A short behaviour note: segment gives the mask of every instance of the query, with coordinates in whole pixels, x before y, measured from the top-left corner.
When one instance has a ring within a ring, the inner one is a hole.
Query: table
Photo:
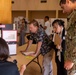
[[[41,72],[42,74],[42,69],[40,64],[39,61],[39,57],[40,53],[39,55],[35,57],[31,56],[26,56],[20,53],[22,52],[19,51],[25,50],[25,49],[27,45],[26,43],[25,45],[21,46],[20,45],[17,49],[17,55],[10,56],[10,58],[8,60],[10,61],[17,60],[17,65],[20,70],[20,66],[23,64],[25,64],[27,66],[32,62],[34,62],[39,65]],[[35,51],[36,49],[36,44],[32,44],[32,45],[29,49],[29,51]],[[36,59],[38,60],[35,60]]]

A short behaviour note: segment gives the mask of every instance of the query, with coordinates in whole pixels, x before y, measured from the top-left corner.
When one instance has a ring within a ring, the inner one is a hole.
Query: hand
[[[61,49],[61,45],[57,45],[56,48],[60,50]]]
[[[36,57],[37,55],[35,53],[31,53],[29,54],[28,55],[28,56],[32,56]]]
[[[20,75],[24,75],[23,74],[26,68],[26,65],[22,65],[20,68]]]
[[[66,70],[70,70],[73,66],[75,64],[71,61],[67,60],[64,65],[64,67]]]
[[[23,72],[26,68],[26,65],[21,65],[21,68],[20,68]]]

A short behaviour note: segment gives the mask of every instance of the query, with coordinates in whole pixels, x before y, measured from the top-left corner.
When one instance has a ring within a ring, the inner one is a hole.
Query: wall
[[[24,10],[28,9],[28,0],[13,0],[14,2],[12,5],[12,10]],[[30,0],[30,1],[31,1],[32,0]]]
[[[62,18],[66,18],[67,15],[62,13],[61,9],[59,5],[59,0],[47,0],[47,3],[41,3],[40,0],[13,0],[14,2],[14,4],[12,4],[12,10],[14,13],[13,12],[13,17],[14,19],[15,15],[20,16],[18,13],[22,14],[24,10],[24,14],[25,13],[27,19],[30,20],[35,19],[33,18],[41,19],[39,18],[44,18],[45,15],[46,17],[46,15],[50,17],[51,18],[56,18],[54,17],[59,18],[57,17]],[[17,11],[17,12],[16,13],[16,11]]]
[[[67,14],[63,14],[62,10],[59,10],[58,17],[61,18],[65,18],[69,15]]]
[[[12,11],[12,22],[14,22],[14,17],[22,16],[26,17],[26,11]]]
[[[0,0],[0,23],[6,24],[11,23],[11,0],[6,0],[8,1],[4,0]]]
[[[45,16],[49,16],[51,18],[55,18],[56,16],[56,11],[54,10],[50,11],[29,11],[29,15],[28,13],[29,16],[29,20],[36,19],[44,19]]]
[[[14,4],[12,4],[12,10],[57,10],[61,9],[59,5],[59,0],[47,0],[47,3],[41,3],[40,0],[13,0],[14,2]]]

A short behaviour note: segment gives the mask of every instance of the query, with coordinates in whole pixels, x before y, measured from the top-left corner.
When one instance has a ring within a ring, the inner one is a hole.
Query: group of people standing
[[[66,30],[67,34],[65,36],[65,28],[64,23],[63,21],[58,19],[54,20],[52,24],[54,33],[59,35],[61,39],[61,44],[57,45],[56,46],[52,40],[50,40],[49,36],[50,35],[46,33],[49,32],[45,29],[47,29],[47,26],[45,25],[46,26],[42,28],[37,24],[39,23],[35,20],[31,21],[29,25],[29,29],[31,33],[30,39],[26,48],[24,51],[28,51],[29,48],[33,41],[34,38],[37,44],[37,47],[35,53],[28,54],[32,56],[37,56],[40,51],[43,56],[43,75],[53,75],[53,70],[51,61],[52,57],[52,47],[55,51],[55,59],[57,66],[57,75],[76,75],[76,28],[75,30],[76,26],[76,0],[60,0],[60,5],[63,10],[64,13],[68,13],[69,14],[68,19],[67,17],[68,22]],[[46,21],[45,24],[49,24],[48,23],[48,21]],[[49,21],[48,17],[47,18]]]
[[[55,51],[55,59],[57,67],[57,75],[76,75],[76,28],[75,30],[76,26],[76,0],[60,0],[60,5],[63,10],[64,13],[68,13],[69,15],[67,19],[68,21],[67,27],[66,29],[67,33],[65,36],[65,30],[64,21],[58,19],[54,20],[52,24],[53,28],[53,31],[55,35],[56,33],[60,38],[60,44],[56,45],[55,46],[54,40],[54,34],[53,36],[52,38],[53,40],[50,39],[50,35],[49,31],[48,31],[50,27],[49,24],[50,26],[49,22],[49,18],[47,15],[45,18],[45,26],[43,28],[39,26],[38,22],[36,20],[32,20],[29,24],[30,36],[29,41],[26,48],[23,52],[25,52],[29,50],[29,48],[31,45],[33,41],[33,39],[35,40],[37,45],[36,49],[37,50],[33,53],[28,54],[31,56],[36,56],[40,53],[42,54],[43,58],[43,73],[41,74],[46,75],[53,75],[53,70],[52,63],[51,59],[52,60],[53,53],[52,49],[56,50]],[[9,56],[8,51],[8,47],[6,43],[3,39],[0,38],[0,63],[4,64],[5,66],[6,64],[11,65],[10,67],[6,67],[5,70],[7,71],[6,73],[8,72],[6,68],[9,68],[10,71],[13,72],[11,75],[14,73],[14,75],[19,75],[19,74],[16,64],[12,63],[6,61]],[[2,72],[2,75],[4,74],[3,69],[1,72],[0,70],[0,75]],[[24,69],[23,71],[22,69],[22,73],[20,70],[20,74],[23,74]],[[24,24],[22,27],[21,33],[22,32],[24,28],[23,29]],[[12,68],[13,65],[14,66],[13,69],[14,67],[13,71],[11,68]],[[1,69],[3,68],[1,64],[0,67],[2,67]],[[5,51],[6,53],[6,54],[4,53]],[[22,37],[22,34],[21,35]],[[4,63],[5,62],[7,63]]]
[[[36,42],[37,46],[35,53],[31,53],[28,55],[33,56],[37,56],[40,52],[43,56],[43,65],[42,63],[43,67],[43,75],[53,75],[53,67],[52,63],[53,51],[54,53],[53,48],[55,51],[55,55],[57,56],[55,56],[57,67],[57,75],[67,75],[67,72],[65,68],[64,67],[64,59],[65,45],[65,32],[64,21],[62,20],[57,19],[53,21],[52,25],[53,27],[53,31],[56,35],[57,33],[61,39],[61,44],[57,45],[55,45],[53,40],[50,39],[50,33],[51,35],[50,30],[50,26],[49,17],[47,16],[45,16],[45,26],[43,28],[39,26],[38,22],[35,20],[31,21],[29,24],[29,29],[31,33],[30,34],[30,38],[28,44],[26,48],[23,52],[25,52],[29,50],[29,48],[31,45],[33,41],[33,38]],[[58,53],[59,52],[60,52],[61,58],[61,60],[57,59],[59,58]]]

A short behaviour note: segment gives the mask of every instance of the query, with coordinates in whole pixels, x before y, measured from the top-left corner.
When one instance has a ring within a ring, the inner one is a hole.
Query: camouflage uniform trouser
[[[76,75],[76,66],[74,65],[72,69],[67,71],[67,75]]]

